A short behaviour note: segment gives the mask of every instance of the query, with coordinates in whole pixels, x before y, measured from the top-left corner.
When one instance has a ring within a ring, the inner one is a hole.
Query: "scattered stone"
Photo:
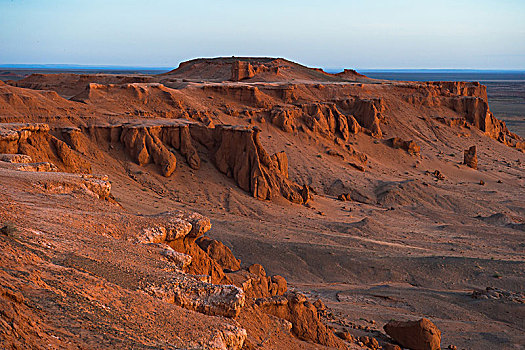
[[[444,180],[445,178],[445,176],[438,170],[436,170],[431,174],[434,175],[436,179],[440,180]]]
[[[475,299],[486,299],[499,300],[513,302],[521,304],[525,304],[525,292],[513,292],[504,290],[498,288],[488,287],[484,290],[476,290],[472,292],[471,297]]]
[[[361,336],[360,338],[359,336],[359,341],[369,348],[374,350],[379,348],[379,344],[377,340],[375,338],[366,336]]]
[[[345,331],[339,331],[335,333],[338,337],[346,341],[351,342],[355,342],[355,339],[349,332]]]
[[[351,195],[349,194],[341,194],[338,196],[338,200],[343,201],[351,201]]]
[[[344,160],[344,158],[345,158],[343,154],[333,149],[328,149],[326,152],[327,154],[331,156],[338,157]]]

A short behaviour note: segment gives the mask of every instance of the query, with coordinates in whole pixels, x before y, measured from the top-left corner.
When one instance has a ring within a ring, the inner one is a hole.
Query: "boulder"
[[[267,277],[263,267],[258,264],[253,264],[248,269],[244,269],[229,273],[226,274],[233,284],[241,288],[245,291],[247,297],[258,298],[263,298],[282,295],[287,292],[287,282],[283,277],[278,275]]]
[[[395,321],[393,320],[387,323],[384,327],[385,332],[393,339],[403,347],[413,350],[440,350],[441,332],[430,320],[423,318],[417,321]]]
[[[258,264],[254,264],[250,266],[249,265],[248,270],[249,272],[254,274],[260,277],[266,277],[266,273],[262,265]]]

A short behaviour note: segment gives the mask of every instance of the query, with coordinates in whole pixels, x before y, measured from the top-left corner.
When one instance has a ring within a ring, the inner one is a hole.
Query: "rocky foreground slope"
[[[0,336],[6,348],[300,348],[395,348],[396,344],[415,349],[434,349],[449,345],[467,349],[491,348],[512,349],[525,341],[523,294],[525,260],[523,242],[525,207],[523,200],[525,143],[489,111],[485,87],[477,83],[449,82],[419,83],[376,81],[349,70],[333,75],[282,59],[262,58],[219,58],[187,61],[177,69],[157,76],[135,75],[35,74],[16,82],[0,83],[0,217],[2,256],[0,287]]]

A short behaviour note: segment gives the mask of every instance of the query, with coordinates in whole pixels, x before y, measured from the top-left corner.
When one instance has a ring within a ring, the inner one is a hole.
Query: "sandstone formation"
[[[45,124],[2,124],[3,135],[0,141],[0,152],[25,154],[39,160],[55,160],[67,170],[89,173],[91,169],[89,163],[80,154],[87,155],[94,144],[96,149],[102,145],[121,144],[135,162],[142,166],[152,162],[158,166],[160,174],[167,176],[172,175],[176,169],[176,157],[172,150],[178,150],[192,169],[199,169],[201,160],[194,145],[196,141],[207,147],[211,158],[219,170],[236,181],[241,188],[260,200],[270,199],[274,196],[282,196],[294,203],[305,203],[310,199],[301,195],[301,187],[288,179],[288,163],[286,155],[281,152],[270,157],[260,142],[258,129],[238,126],[219,126],[215,128],[208,128],[202,125],[182,120],[134,122],[114,125],[93,125],[82,129],[66,128],[57,130],[67,143],[49,134],[49,126]],[[38,149],[31,145],[37,143]]]
[[[305,296],[299,293],[289,293],[284,296],[257,299],[256,303],[263,311],[292,322],[292,330],[299,338],[312,341],[330,347],[342,349],[346,348],[343,342],[338,338],[320,321],[315,306],[307,300]]]
[[[229,285],[218,285],[185,278],[186,279],[175,279],[172,281],[160,281],[146,283],[140,288],[147,293],[167,302],[175,304],[188,309],[193,310],[209,315],[229,317],[236,317],[245,303],[245,296],[243,290],[237,287]]]
[[[305,203],[309,200],[303,198],[300,193],[301,187],[288,179],[287,175],[286,162],[279,162],[278,156],[271,157],[262,146],[259,139],[260,130],[256,128],[233,126],[216,126],[206,140],[200,139],[206,146],[211,153],[214,163],[221,172],[234,179],[242,189],[250,193],[254,197],[262,200],[269,199],[273,196],[280,195],[294,203]],[[281,156],[282,161],[285,158]]]
[[[231,81],[239,81],[247,79],[252,78],[258,74],[264,73],[268,72],[277,75],[279,72],[279,67],[277,66],[272,67],[268,67],[264,65],[259,65],[253,66],[250,62],[237,60],[232,65],[232,74]]]
[[[464,164],[471,168],[476,169],[478,164],[477,157],[476,146],[471,146],[469,149],[464,151],[464,159],[463,164]]]
[[[58,139],[49,133],[50,129],[47,124],[23,123],[0,123],[0,153],[15,154],[22,154],[31,157],[31,159],[42,162],[50,162],[67,171],[83,173],[91,173],[91,164],[74,151],[63,141]]]
[[[386,333],[402,346],[414,350],[436,350],[440,349],[441,337],[441,333],[437,327],[432,322],[424,318],[417,321],[408,321],[404,322],[398,321],[391,321],[384,326]]]
[[[262,298],[283,295],[287,290],[287,282],[281,275],[268,276],[260,264],[254,264],[245,269],[244,269],[229,273],[227,275],[231,280],[233,284],[243,289],[246,293],[246,295],[252,298]]]
[[[200,237],[196,242],[199,246],[202,249],[214,260],[225,270],[236,271],[240,269],[241,264],[239,259],[235,258],[230,249],[219,241],[211,239],[207,237]]]

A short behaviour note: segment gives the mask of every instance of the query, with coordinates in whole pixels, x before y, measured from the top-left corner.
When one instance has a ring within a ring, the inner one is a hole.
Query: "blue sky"
[[[444,0],[422,1],[403,0],[349,1],[267,0],[263,1],[205,0],[176,1],[94,0],[85,1],[67,0],[0,0],[0,64],[60,64],[153,66],[174,67],[181,61],[197,57],[234,56],[280,56],[311,66],[327,68],[460,68],[525,69],[525,0],[520,0]]]

